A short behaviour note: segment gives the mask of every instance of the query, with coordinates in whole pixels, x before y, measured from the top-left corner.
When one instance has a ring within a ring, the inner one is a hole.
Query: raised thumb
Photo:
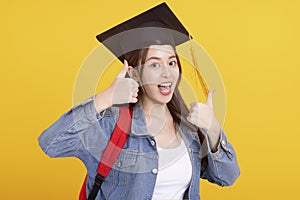
[[[216,89],[212,89],[214,90],[210,90],[207,96],[206,104],[210,106],[211,107],[213,107],[212,95],[213,95]]]
[[[129,68],[128,63],[124,58],[124,65],[120,72],[119,73],[117,77],[121,78],[125,77],[126,73],[127,73]]]

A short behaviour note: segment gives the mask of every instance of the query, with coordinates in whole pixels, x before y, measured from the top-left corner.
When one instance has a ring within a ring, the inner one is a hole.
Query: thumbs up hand
[[[129,71],[130,66],[128,66],[128,64],[126,60],[125,59],[124,64],[124,65],[122,69],[117,76],[114,81],[108,89],[108,90],[111,94],[111,104],[116,104],[131,103],[135,103],[137,102],[138,90],[139,85],[134,79],[130,78],[125,78],[126,73]]]
[[[212,96],[215,91],[216,90],[212,90],[208,92],[207,100],[205,103],[197,102],[191,103],[189,113],[187,120],[191,123],[199,127],[199,128],[203,128],[207,133],[209,137],[209,141],[211,145],[211,147],[215,147],[220,137],[220,126],[214,114],[212,98]]]
[[[128,65],[127,61],[125,59],[124,64],[124,65],[122,69],[117,76],[114,81],[110,86],[110,87],[102,92],[101,92],[95,96],[94,104],[95,108],[99,113],[113,104],[135,103],[137,102],[138,90],[139,85],[138,84],[134,79],[130,78],[125,78],[126,73],[131,69],[132,69],[132,67]]]
[[[214,113],[213,109],[212,96],[215,90],[210,90],[207,97],[207,101],[204,103],[198,102],[194,102],[190,104],[190,108],[188,117],[187,118],[188,121],[197,126],[206,130],[207,131],[209,130],[212,123],[212,121],[214,118]]]

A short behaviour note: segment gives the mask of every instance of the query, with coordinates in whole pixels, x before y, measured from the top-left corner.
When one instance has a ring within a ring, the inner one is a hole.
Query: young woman
[[[98,40],[108,47],[118,58],[124,59],[124,66],[109,88],[74,107],[65,113],[39,137],[39,143],[43,151],[51,157],[77,157],[85,164],[88,174],[86,189],[88,195],[93,187],[99,161],[108,143],[119,117],[120,110],[117,105],[124,104],[131,104],[133,111],[131,125],[128,138],[111,170],[102,185],[96,199],[120,199],[133,200],[152,199],[156,200],[169,199],[188,199],[195,200],[200,199],[199,192],[200,177],[222,186],[231,185],[239,175],[239,170],[234,149],[229,143],[214,114],[212,102],[213,91],[209,91],[206,103],[192,103],[189,110],[184,102],[178,89],[181,77],[182,69],[175,46],[189,40],[188,33],[169,8],[164,3],[148,11],[97,36]],[[118,36],[107,40],[112,35]],[[167,27],[178,32],[169,31]],[[121,32],[129,29],[127,33]],[[119,53],[122,48],[124,53]]]
[[[109,88],[68,111],[39,137],[40,147],[51,157],[75,156],[84,162],[88,171],[87,192],[89,193],[93,185],[100,156],[108,142],[118,117],[119,108],[110,105],[114,104],[133,103],[133,112],[131,130],[129,137],[116,162],[102,186],[96,199],[181,199],[185,198],[192,199],[199,199],[199,179],[203,178],[222,186],[231,185],[239,175],[239,171],[234,150],[228,142],[226,137],[215,117],[212,106],[212,92],[210,92],[206,103],[194,103],[189,110],[185,106],[178,89],[181,73],[181,65],[174,48],[170,45],[150,45],[149,47],[138,50],[125,60],[123,68]],[[124,78],[127,72],[131,78]]]

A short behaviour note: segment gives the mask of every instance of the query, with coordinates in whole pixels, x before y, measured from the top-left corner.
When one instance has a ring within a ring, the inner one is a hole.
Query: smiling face
[[[174,90],[175,89],[180,75],[177,57],[174,50],[172,46],[168,45],[151,45],[148,50],[142,70],[139,72],[141,73],[140,80],[141,84],[143,87],[144,94],[142,100],[144,104],[152,105],[155,104],[166,104],[171,100]]]

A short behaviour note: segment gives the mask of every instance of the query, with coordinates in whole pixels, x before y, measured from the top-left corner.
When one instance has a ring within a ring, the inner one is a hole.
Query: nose
[[[168,78],[169,77],[171,72],[169,71],[172,69],[169,69],[168,65],[164,64],[166,65],[163,65],[162,69],[161,67],[161,76],[165,78]]]

